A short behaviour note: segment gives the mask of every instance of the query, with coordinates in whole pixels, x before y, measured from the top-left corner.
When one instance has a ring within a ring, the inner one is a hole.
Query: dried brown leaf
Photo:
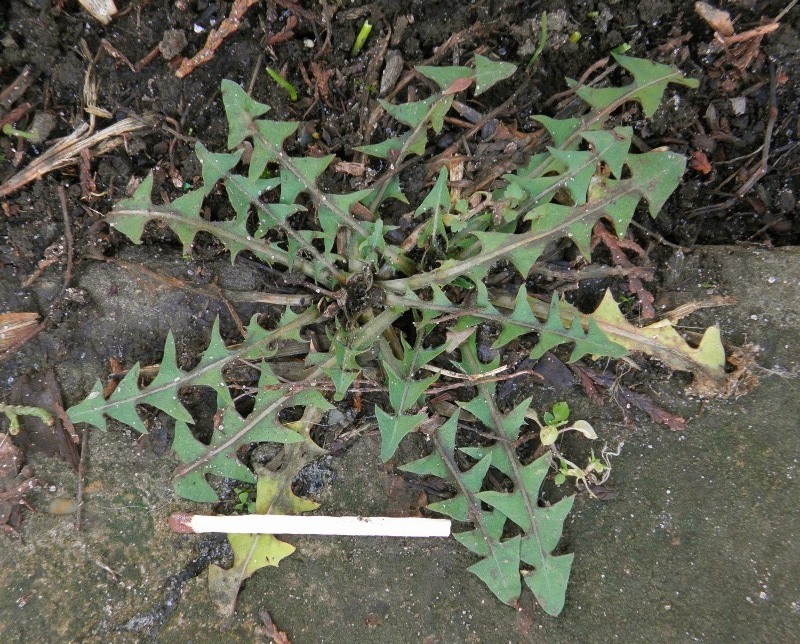
[[[38,314],[31,312],[12,312],[0,314],[0,351],[4,351],[13,346],[24,341],[36,326],[38,322]]]
[[[713,30],[726,37],[734,34],[734,29],[729,12],[720,10],[705,2],[700,1],[695,3],[695,11]]]

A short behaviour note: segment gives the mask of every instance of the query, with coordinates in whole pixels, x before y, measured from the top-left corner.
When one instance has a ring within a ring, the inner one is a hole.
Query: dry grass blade
[[[7,196],[23,186],[53,171],[70,165],[79,163],[81,150],[96,148],[92,150],[92,155],[96,157],[117,147],[124,142],[124,137],[139,131],[150,129],[156,124],[153,116],[129,117],[93,134],[89,135],[89,124],[80,124],[73,133],[57,142],[39,157],[35,159],[25,168],[0,185],[0,198]]]

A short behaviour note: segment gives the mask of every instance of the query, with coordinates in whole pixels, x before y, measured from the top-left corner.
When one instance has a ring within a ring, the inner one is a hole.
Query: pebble
[[[402,55],[398,50],[391,49],[386,52],[384,71],[381,78],[379,96],[384,97],[392,90],[399,79],[402,73],[404,61]]]

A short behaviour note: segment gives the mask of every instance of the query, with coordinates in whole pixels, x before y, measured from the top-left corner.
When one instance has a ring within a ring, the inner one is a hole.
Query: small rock
[[[733,111],[735,115],[740,116],[744,114],[747,109],[747,101],[745,97],[739,96],[740,97],[731,98],[730,103]]]
[[[165,31],[158,47],[163,57],[167,60],[171,60],[181,53],[188,43],[185,33],[181,30],[171,29]]]
[[[386,60],[384,70],[381,78],[379,95],[382,97],[388,94],[393,89],[402,73],[403,67],[403,58],[401,54],[398,50],[388,50],[386,54]]]

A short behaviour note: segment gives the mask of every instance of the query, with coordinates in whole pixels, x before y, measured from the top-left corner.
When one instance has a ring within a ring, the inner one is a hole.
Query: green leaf
[[[538,325],[539,321],[533,313],[529,304],[527,291],[524,285],[519,288],[517,292],[515,308],[511,315],[509,323],[504,323],[501,333],[492,345],[493,348],[499,348],[504,346],[518,337],[530,332],[532,326]],[[524,323],[522,324],[514,324],[514,321]]]
[[[580,130],[582,124],[581,120],[576,118],[556,119],[542,115],[538,115],[533,118],[544,126],[552,138],[554,145],[559,148],[577,132]]]
[[[458,483],[462,491],[453,498],[431,504],[427,507],[431,510],[449,516],[458,521],[467,522],[471,517],[476,515],[477,510],[480,506],[476,504],[473,498],[483,485],[484,480],[491,465],[491,455],[487,455],[471,468],[458,474]],[[451,467],[447,469],[451,475],[450,477],[452,481],[452,471],[458,471],[458,467]],[[445,458],[453,459],[449,450]]]
[[[576,315],[568,327],[562,322],[557,295],[554,293],[552,298],[547,320],[539,335],[539,341],[530,354],[531,359],[537,359],[553,348],[570,340],[575,341],[575,346],[569,359],[570,363],[585,355],[599,355],[617,358],[624,356],[627,351],[621,346],[613,342],[600,330],[591,318],[588,323],[588,330],[584,331]]]
[[[462,66],[447,66],[443,67],[429,66],[415,66],[416,71],[437,83],[442,91],[448,89],[456,80],[473,77],[474,73],[471,68]]]
[[[281,165],[281,203],[293,204],[299,194],[309,191],[309,186],[314,185],[319,177],[327,168],[336,156],[328,155],[324,157],[313,157],[291,158],[293,166],[290,170],[286,165]]]
[[[318,236],[324,239],[326,253],[331,252],[336,235],[339,229],[346,226],[347,222],[341,217],[341,213],[347,213],[352,206],[360,202],[372,194],[372,190],[367,189],[341,195],[331,194],[326,194],[318,207],[317,214],[320,226],[323,232]]]
[[[490,555],[469,567],[468,570],[480,578],[503,603],[512,605],[519,599],[521,588],[519,569],[520,561],[520,545],[521,539],[519,535],[496,545],[492,550]]]
[[[400,470],[421,476],[435,476],[447,480],[451,479],[447,464],[438,452],[434,452],[427,456],[399,467]],[[458,409],[444,424],[435,431],[439,441],[450,455],[455,449],[455,441],[458,424]]]
[[[633,132],[631,127],[616,127],[612,130],[597,130],[581,132],[581,136],[589,143],[607,165],[613,176],[619,179],[622,178],[622,168],[628,156]]]
[[[450,211],[451,205],[450,192],[448,186],[448,169],[444,165],[440,170],[437,180],[434,186],[416,210],[414,215],[418,216],[431,212],[431,218],[428,226],[419,236],[418,245],[423,246],[430,238],[441,237],[446,244],[447,239],[446,235],[447,231],[443,222],[443,215]]]
[[[206,474],[248,482],[254,482],[254,475],[238,460],[237,453],[240,447],[253,442],[270,442],[286,444],[304,441],[303,437],[280,424],[277,419],[280,409],[289,404],[289,397],[279,391],[266,389],[266,385],[275,384],[275,378],[264,374],[259,382],[260,390],[255,401],[254,409],[245,419],[231,406],[224,411],[220,424],[216,427],[209,444],[201,450],[191,433],[183,432],[180,436],[181,441],[174,444],[176,453],[183,464],[175,474],[176,491],[180,493],[190,490],[201,490],[197,480],[198,474],[204,478]],[[189,483],[183,483],[182,479],[188,476],[192,477]]]
[[[398,176],[394,176],[387,184],[380,201],[376,206],[380,206],[385,201],[392,198],[407,204],[410,202],[402,191],[399,178]]]
[[[249,130],[254,119],[266,113],[270,108],[266,105],[253,100],[239,85],[229,80],[222,80],[221,85],[222,98],[229,129],[227,145],[229,149],[235,148],[250,134]]]
[[[666,201],[678,186],[685,170],[686,158],[681,155],[665,151],[654,150],[648,153],[632,155],[628,157],[626,164],[630,170],[632,177],[631,182],[648,202],[649,212],[652,217],[656,217]]]
[[[525,575],[525,583],[532,591],[543,609],[550,615],[558,615],[563,608],[570,571],[574,554],[558,555],[552,554],[562,536],[564,522],[574,503],[574,495],[561,500],[551,507],[537,507],[534,511],[538,528],[538,534],[523,537],[521,545],[521,560],[534,567],[534,571]]]
[[[525,575],[525,583],[530,589],[543,609],[551,616],[557,616],[562,612],[565,602],[566,590],[571,570],[574,554],[570,553],[564,555],[547,557],[541,566],[535,569],[533,573]]]
[[[589,183],[596,170],[596,166],[593,153],[586,151],[568,151],[555,148],[548,148],[559,172],[569,175],[564,182],[564,186],[572,199],[574,204],[579,206],[585,204]]]
[[[322,367],[323,372],[330,378],[334,385],[336,392],[334,396],[334,401],[342,401],[350,386],[359,375],[361,368],[356,361],[357,355],[364,351],[351,348],[348,339],[340,339],[341,331],[331,338],[331,347],[335,360],[335,364]]]
[[[381,456],[385,463],[393,456],[402,439],[417,428],[428,417],[423,412],[410,416],[404,414],[412,409],[427,390],[439,378],[438,374],[417,380],[413,378],[420,368],[431,361],[444,350],[444,345],[426,350],[421,346],[424,336],[421,332],[413,349],[403,338],[402,343],[404,351],[401,364],[396,366],[388,359],[384,362],[389,392],[389,399],[395,414],[389,414],[376,405],[376,415],[382,439]]]
[[[693,88],[698,87],[699,83],[696,79],[685,78],[676,68],[642,59],[612,53],[618,63],[632,74],[634,81],[623,87],[594,88],[584,85],[577,87],[576,94],[595,109],[602,110],[625,101],[636,100],[641,104],[644,115],[648,118],[652,117],[658,107],[668,84],[674,83]],[[575,81],[571,81],[571,86],[576,85]]]
[[[457,541],[472,552],[482,557],[490,556],[491,548],[493,542],[500,543],[507,519],[503,514],[497,511],[485,511],[481,510],[479,516],[480,527],[474,530],[466,532],[454,533],[453,536]],[[514,576],[519,577],[518,571],[514,570]]]
[[[229,200],[236,213],[236,221],[240,223],[246,223],[252,205],[258,204],[259,215],[266,213],[273,213],[275,204],[265,204],[260,201],[262,194],[277,187],[281,181],[277,178],[263,178],[258,177],[250,179],[230,174],[225,174],[225,186]],[[288,215],[300,209],[294,206],[293,210],[281,214],[280,218],[276,216],[274,220],[282,223]]]
[[[393,456],[403,438],[417,428],[428,416],[424,413],[418,413],[412,416],[404,415],[390,415],[378,406],[375,406],[375,412],[381,435],[381,458],[385,463]]]
[[[495,84],[513,75],[517,68],[515,64],[506,62],[494,61],[479,54],[475,54],[475,75],[476,79],[475,96],[479,95],[491,88]]]
[[[439,97],[435,95],[426,99],[409,103],[401,104],[393,104],[381,99],[378,101],[381,107],[395,119],[400,122],[412,128],[416,128],[425,122],[433,105],[435,104]]]
[[[195,146],[195,153],[202,166],[203,181],[206,190],[211,190],[218,181],[229,173],[239,162],[242,154],[241,149],[233,153],[211,153],[202,143],[198,141]]]
[[[233,565],[228,569],[223,569],[215,564],[210,564],[208,577],[210,594],[222,616],[231,616],[235,609],[237,597],[243,582],[260,569],[267,566],[278,566],[281,560],[295,552],[295,547],[278,539],[272,535],[229,534],[228,538],[234,555]],[[303,466],[310,462],[304,452],[295,446],[285,456],[281,471],[260,476],[256,488],[255,514],[277,513],[291,514],[313,510],[319,507],[317,503],[296,497],[291,491],[291,482]]]
[[[461,451],[477,459],[481,459],[488,454],[492,456],[491,464],[511,479],[514,475],[514,468],[510,455],[503,442],[499,441],[489,447],[484,446],[476,447],[461,447]],[[525,420],[525,415],[530,407],[531,398],[527,398],[506,415],[496,414],[500,422],[499,427],[506,441],[512,443],[518,439]],[[458,403],[477,418],[490,429],[497,429],[492,409],[484,398],[477,397],[468,403]]]
[[[504,493],[492,491],[485,491],[477,494],[478,498],[501,512],[515,523],[527,533],[533,531],[533,522],[536,516],[531,516],[527,502],[530,499],[538,498],[540,488],[549,469],[552,457],[548,453],[526,466],[516,468],[520,475],[520,480],[512,493]],[[540,525],[537,531],[541,531]]]
[[[153,174],[152,170],[137,188],[131,198],[123,199],[118,202],[115,210],[127,210],[148,212],[152,207]],[[140,244],[145,224],[156,217],[149,217],[145,215],[140,217],[127,217],[120,220],[109,220],[111,227],[126,235],[136,244]]]
[[[252,134],[254,148],[251,157],[249,172],[249,178],[257,178],[262,176],[268,164],[276,162],[285,155],[282,148],[285,140],[290,136],[295,133],[298,127],[298,123],[273,121],[263,119],[255,122]]]
[[[567,421],[569,416],[569,405],[565,402],[561,401],[554,404],[552,414],[554,422],[557,424]]]
[[[520,239],[519,235],[489,231],[480,231],[473,233],[480,242],[483,253],[497,253],[499,258],[508,258],[523,277],[527,278],[529,272],[544,250],[544,245],[532,245],[516,247],[512,243]]]
[[[424,155],[427,139],[424,131],[418,131],[413,133],[406,133],[398,137],[387,139],[379,143],[354,147],[354,150],[376,157],[394,162],[398,157],[402,149],[406,149],[409,154]]]
[[[99,378],[95,383],[91,391],[84,400],[68,409],[67,414],[71,422],[76,423],[84,422],[93,426],[103,431],[107,431],[107,426],[104,407],[105,399],[103,396],[103,386]]]

